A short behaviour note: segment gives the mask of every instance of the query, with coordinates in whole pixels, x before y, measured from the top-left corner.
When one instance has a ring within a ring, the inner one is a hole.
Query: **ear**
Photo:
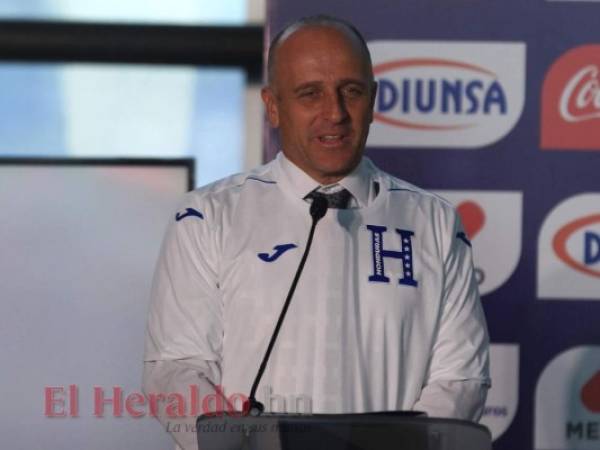
[[[273,128],[277,128],[279,125],[279,114],[277,100],[276,96],[271,87],[262,87],[261,95],[265,108],[266,113],[270,124]]]
[[[375,102],[377,92],[378,84],[377,82],[373,81],[371,85],[371,89],[370,110],[370,115],[371,113],[370,123],[372,123],[373,119],[374,104]]]

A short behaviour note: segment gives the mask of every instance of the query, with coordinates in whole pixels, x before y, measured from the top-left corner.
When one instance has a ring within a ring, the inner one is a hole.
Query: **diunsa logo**
[[[543,223],[538,242],[538,258],[537,285],[538,297],[545,299],[575,300],[579,299],[600,300],[600,193],[584,193],[564,200],[549,212]]]
[[[553,238],[553,247],[556,255],[566,264],[570,267],[578,271],[588,275],[600,278],[600,245],[600,233],[592,227],[600,228],[600,213],[583,216],[571,221],[560,228]],[[575,247],[580,247],[571,252],[568,245],[569,240],[577,240],[578,245],[572,245]],[[582,248],[583,252],[576,251]]]
[[[525,43],[460,42],[374,41],[368,44],[372,55],[374,73],[379,85],[374,117],[368,142],[370,146],[417,147],[478,148],[494,143],[506,135],[516,124],[523,110],[525,94]]]

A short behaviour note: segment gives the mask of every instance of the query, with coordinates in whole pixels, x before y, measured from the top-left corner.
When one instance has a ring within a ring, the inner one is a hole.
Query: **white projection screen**
[[[165,229],[175,212],[182,195],[193,186],[193,160],[136,160],[58,159],[42,160],[0,159],[0,445],[2,449],[168,450],[175,446],[146,406],[140,406],[141,379],[145,322],[152,275]],[[121,395],[123,405],[95,402],[95,394],[99,392],[107,399],[114,399],[115,388]],[[127,397],[133,413],[128,412],[125,406]],[[100,404],[104,411],[94,409]]]

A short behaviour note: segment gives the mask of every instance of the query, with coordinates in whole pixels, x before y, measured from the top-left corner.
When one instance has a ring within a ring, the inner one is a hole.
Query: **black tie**
[[[349,202],[352,196],[352,195],[346,188],[331,194],[326,194],[321,192],[315,191],[310,192],[305,198],[308,199],[314,199],[318,197],[324,198],[327,202],[329,208],[340,209],[344,209],[348,208]]]

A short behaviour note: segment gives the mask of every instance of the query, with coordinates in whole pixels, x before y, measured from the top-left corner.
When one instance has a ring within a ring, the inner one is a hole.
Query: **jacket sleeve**
[[[195,385],[200,396],[199,405],[207,395],[215,395],[221,379],[221,352],[223,332],[222,309],[218,281],[218,230],[215,226],[214,211],[209,202],[200,200],[192,193],[185,197],[165,236],[156,268],[152,288],[145,343],[143,388],[146,396],[163,394],[163,401],[158,403],[157,417],[184,450],[197,449],[195,426],[196,415],[207,411],[191,411],[188,406],[184,412],[167,409],[169,394],[179,394],[186,398],[190,397],[190,386]]]
[[[442,299],[439,323],[431,354],[426,381],[422,389],[420,397],[412,409],[425,411],[430,416],[457,418],[477,421],[481,417],[487,394],[487,390],[491,384],[489,376],[489,341],[485,318],[479,296],[478,287],[473,268],[471,245],[464,231],[458,215],[454,212],[448,250],[444,258],[443,267],[444,274],[442,290]]]

